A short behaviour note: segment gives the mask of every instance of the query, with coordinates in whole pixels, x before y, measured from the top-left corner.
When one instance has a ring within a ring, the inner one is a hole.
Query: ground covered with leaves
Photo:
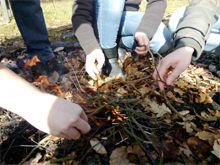
[[[62,97],[70,101],[80,104],[88,115],[92,129],[90,133],[84,136],[79,141],[69,141],[60,138],[49,136],[35,129],[18,116],[7,111],[0,111],[0,127],[1,125],[0,148],[1,162],[7,164],[82,164],[109,164],[113,165],[122,164],[140,164],[189,163],[194,164],[198,163],[213,164],[220,164],[220,79],[212,75],[210,71],[206,69],[209,65],[204,62],[208,56],[204,56],[200,62],[190,66],[188,70],[184,72],[171,88],[171,86],[162,92],[158,89],[157,84],[152,78],[154,68],[161,56],[156,54],[151,54],[141,57],[135,57],[128,53],[123,61],[123,69],[126,75],[124,79],[113,80],[109,81],[103,77],[98,81],[91,81],[84,71],[85,55],[80,47],[64,44],[59,45],[54,47],[54,51],[57,57],[69,71],[67,74],[60,76],[55,72],[49,77],[41,74],[40,62],[35,56],[32,60],[26,61],[26,68],[20,68],[16,66],[16,61],[26,56],[24,49],[15,49],[10,51],[6,57],[1,57],[1,62],[10,67],[21,76],[42,90]],[[213,57],[213,62],[219,57]]]

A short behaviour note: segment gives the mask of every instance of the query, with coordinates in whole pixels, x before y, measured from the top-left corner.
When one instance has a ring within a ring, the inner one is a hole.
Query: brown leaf
[[[212,152],[216,157],[220,159],[220,139],[216,140],[215,141],[213,147],[213,151]]]
[[[210,98],[209,94],[205,93],[200,93],[198,98],[196,100],[197,104],[198,103],[211,104],[213,101],[211,97]]]
[[[117,94],[122,95],[127,94],[129,92],[122,87],[117,90]]]
[[[207,141],[211,144],[213,144],[213,143],[215,139],[215,135],[213,133],[205,131],[200,131],[202,132],[199,132],[195,135],[200,139],[206,141]]]
[[[137,90],[142,94],[140,95],[144,95],[148,93],[152,90],[151,87],[142,86],[140,89]]]
[[[93,149],[98,153],[102,155],[107,154],[107,152],[105,148],[97,138],[94,138],[90,140],[90,143]]]
[[[127,153],[128,155],[127,151],[127,147],[126,146],[122,146],[122,147],[117,148],[114,150],[113,151],[110,157],[110,161],[109,164],[112,165],[126,165],[130,164],[128,159],[127,158]]]
[[[184,103],[181,99],[176,97],[171,91],[168,91],[166,94],[169,99],[170,97],[170,99],[179,103]]]
[[[154,101],[150,102],[149,103],[149,104],[153,113],[155,113],[157,117],[161,117],[165,115],[166,113],[170,113],[171,115],[171,110],[163,103],[164,104],[160,105]]]
[[[216,111],[215,116],[215,117],[220,118],[220,111]]]
[[[187,141],[187,145],[188,145],[190,149],[193,153],[195,155],[199,158],[202,159],[206,158],[209,154],[210,156],[211,146],[209,145],[204,141],[199,139],[200,138],[194,137],[190,137]]]
[[[130,153],[137,155],[140,157],[143,156],[145,156],[145,154],[142,149],[139,145],[136,145],[132,146],[128,146],[127,148],[127,152]]]
[[[75,93],[73,96],[74,103],[75,102],[79,104],[86,104],[87,102],[88,101],[79,94],[80,93]]]

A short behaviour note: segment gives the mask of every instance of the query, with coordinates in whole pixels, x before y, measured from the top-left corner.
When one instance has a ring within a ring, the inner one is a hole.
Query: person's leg
[[[213,26],[211,30],[210,34],[206,42],[206,44],[204,48],[205,51],[216,51],[216,49],[220,47],[220,18]],[[219,52],[215,52],[218,53],[219,55]]]
[[[125,11],[123,15],[121,25],[121,32],[120,30],[121,39],[120,43],[122,44],[122,47],[124,47],[131,51],[136,47],[136,43],[134,37],[135,32],[141,21],[144,13],[140,12]],[[152,39],[150,41],[150,49],[156,52],[158,52],[162,53],[166,51],[171,47],[171,43],[172,37],[170,32],[168,28],[162,23],[161,23]]]
[[[123,74],[122,70],[119,65],[118,60],[117,41],[119,28],[124,8],[125,0],[97,0],[96,3],[96,24],[98,32],[98,36],[100,45],[106,57],[105,65],[104,65],[103,69],[103,73],[108,76],[114,79],[114,78],[118,78],[123,76]]]
[[[10,0],[11,5],[14,16],[19,29],[27,47],[27,50],[30,57],[37,55],[39,55],[38,56],[42,62],[48,61],[54,57],[54,55],[50,46],[50,43],[48,38],[48,34],[42,10],[40,6],[40,0],[25,0],[21,1],[17,0]]]
[[[97,0],[96,9],[96,17],[98,32],[99,42],[101,47],[105,53],[108,59],[117,57],[117,45],[116,40],[117,40],[120,23],[124,8],[125,0]]]

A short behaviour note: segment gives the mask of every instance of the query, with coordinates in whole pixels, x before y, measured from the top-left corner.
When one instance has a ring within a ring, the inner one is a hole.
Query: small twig
[[[39,148],[40,148],[42,144],[46,142],[46,141],[50,139],[51,135],[49,135],[47,136],[40,141],[35,148],[33,148],[30,152],[19,164],[20,165],[24,164],[30,157],[34,152],[35,151]]]
[[[180,115],[178,111],[174,108],[168,99],[165,92],[164,91],[162,92],[165,99],[166,103],[171,110],[176,114],[177,114],[178,117],[182,119],[183,119],[182,115]],[[166,84],[162,79],[160,76],[160,75],[156,66],[154,56],[152,52],[151,51],[150,49],[149,52],[152,58],[153,64],[157,72],[159,78],[161,82],[164,82],[162,83]]]
[[[85,92],[82,88],[79,81],[77,76],[74,70],[73,70],[76,80],[81,91],[81,92],[85,93]]]

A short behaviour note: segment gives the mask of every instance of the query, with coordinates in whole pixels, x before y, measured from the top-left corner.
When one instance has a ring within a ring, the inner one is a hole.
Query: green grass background
[[[56,29],[63,26],[71,26],[71,20],[72,8],[73,0],[48,0],[46,1],[41,3],[42,9],[43,9],[46,22],[48,30],[49,29]],[[2,21],[2,19],[0,19],[0,41],[4,41],[4,40],[13,38],[19,36],[20,36],[20,34],[13,18],[9,21],[11,22],[7,24]],[[165,17],[169,16],[176,8],[183,6],[189,3],[189,0],[168,0],[168,7],[166,11]],[[142,12],[145,9],[146,1],[142,1],[144,2],[141,4],[141,8]],[[50,30],[49,33],[51,38],[55,35],[53,30]],[[1,17],[1,13],[0,11],[0,15]]]

